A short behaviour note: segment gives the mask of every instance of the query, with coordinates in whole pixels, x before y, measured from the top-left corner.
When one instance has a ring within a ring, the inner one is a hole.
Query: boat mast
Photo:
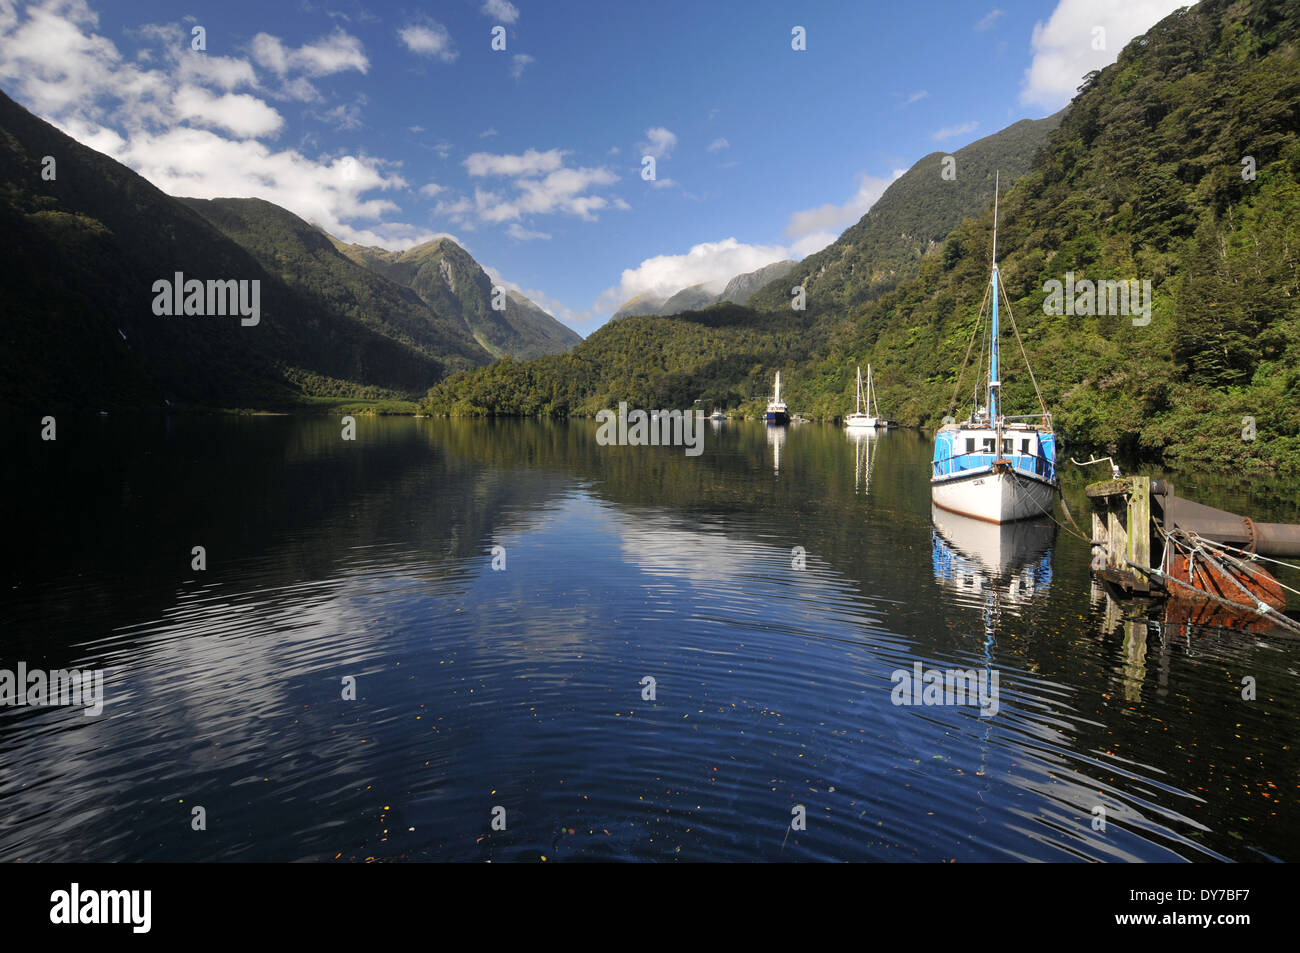
[[[855,413],[861,413],[863,410],[863,390],[860,366],[857,369],[857,380],[856,403]]]
[[[996,262],[996,247],[998,207],[998,186],[1000,174],[995,172],[995,215],[993,235],[992,269],[991,273],[992,291],[991,334],[991,346],[988,391],[988,406],[991,424],[1000,432],[999,395],[1000,382],[999,375],[998,306],[998,270]],[[1000,452],[1000,438],[996,452]]]
[[[780,403],[780,372],[777,370],[775,380],[775,386],[774,403]]]

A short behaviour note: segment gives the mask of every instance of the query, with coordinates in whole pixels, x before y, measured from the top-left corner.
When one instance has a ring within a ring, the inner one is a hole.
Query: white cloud
[[[985,31],[991,28],[999,18],[1005,15],[1005,11],[999,8],[994,8],[974,25],[973,29],[977,31]]]
[[[603,297],[607,301],[623,302],[639,294],[648,293],[661,297],[667,297],[685,288],[701,283],[706,284],[712,293],[720,293],[731,278],[788,257],[788,249],[778,245],[751,245],[738,242],[733,236],[722,241],[697,244],[684,254],[655,256],[644,260],[635,268],[623,270],[618,288],[607,291]]]
[[[790,257],[800,259],[824,249],[835,241],[839,237],[839,233],[834,231],[816,231],[804,235],[794,241],[790,247]]]
[[[977,129],[979,125],[977,121],[970,121],[960,124],[944,127],[936,131],[932,135],[932,139],[939,141],[971,133]]]
[[[497,136],[500,133],[493,126],[479,133],[479,138],[488,138]]]
[[[536,60],[533,56],[526,54],[515,54],[512,59],[512,64],[510,70],[510,75],[515,79],[520,79],[527,66]]]
[[[552,235],[545,232],[528,230],[517,223],[512,223],[506,230],[509,237],[519,241],[542,240],[550,240]]]
[[[281,75],[287,73],[289,66],[289,53],[278,38],[266,33],[257,33],[251,41],[251,47],[254,60],[262,67]]]
[[[369,64],[360,40],[337,28],[331,35],[295,49],[286,48],[280,39],[267,33],[260,33],[254,36],[251,44],[254,60],[261,66],[282,76],[290,72],[302,72],[315,78],[354,69],[364,74],[368,72]]]
[[[707,152],[714,153],[730,148],[730,144],[726,138],[717,138],[707,146]]]
[[[496,155],[488,153],[473,153],[464,162],[470,176],[512,176],[533,175],[544,172],[550,172],[561,168],[565,154],[562,150],[554,149],[543,152],[528,148],[522,155]]]
[[[665,127],[652,127],[645,130],[646,141],[637,146],[643,155],[650,155],[658,159],[666,158],[670,156],[677,143],[677,136]]]
[[[317,77],[354,69],[364,74],[368,71],[369,63],[359,40],[337,28],[331,35],[314,43],[304,45],[289,55],[290,68],[300,68],[309,75]]]
[[[418,55],[432,57],[449,64],[459,58],[451,37],[445,27],[433,21],[429,21],[428,25],[410,25],[398,31],[398,36],[408,50]]]
[[[828,245],[846,228],[855,223],[871,208],[893,181],[900,177],[906,170],[895,168],[890,177],[879,177],[863,174],[859,177],[857,190],[851,199],[843,205],[828,203],[812,209],[798,211],[792,214],[785,230],[787,236],[796,239],[793,250],[799,258]]]
[[[179,119],[197,125],[221,128],[241,138],[257,138],[278,133],[284,120],[276,110],[255,97],[241,94],[226,94],[219,97],[197,86],[181,86],[171,100]]]
[[[1085,74],[1112,64],[1124,46],[1133,38],[1145,32],[1166,16],[1181,7],[1190,5],[1189,0],[1061,0],[1046,22],[1036,22],[1031,41],[1034,58],[1023,76],[1020,102],[1058,110],[1072,99]],[[1104,49],[1095,49],[1094,38],[1104,38]],[[1105,32],[1099,35],[1094,32],[1098,27]]]
[[[295,149],[275,151],[256,139],[281,130],[281,115],[258,96],[206,90],[204,82],[223,90],[246,84],[248,72],[235,58],[215,57],[206,67],[168,45],[173,28],[147,27],[126,34],[161,48],[159,55],[127,63],[112,41],[94,32],[98,21],[81,0],[46,0],[18,12],[5,0],[0,0],[0,79],[15,98],[82,143],[123,162],[168,194],[206,198],[231,196],[264,198],[347,240],[404,249],[431,237],[429,229],[382,219],[398,210],[394,201],[373,194],[408,188],[393,164],[374,157],[322,156],[314,159]],[[365,71],[368,67],[358,42],[337,30],[333,35],[293,50],[266,33],[253,43],[253,60],[278,79],[296,70],[316,77],[337,70]],[[356,117],[346,109],[334,119],[345,122]],[[140,63],[157,63],[157,68],[143,69]]]
[[[480,12],[501,23],[512,24],[519,19],[519,10],[508,0],[485,0]]]
[[[434,211],[467,226],[473,218],[482,223],[500,223],[516,221],[525,216],[553,213],[567,213],[589,221],[595,220],[595,212],[607,208],[627,208],[626,203],[592,193],[593,189],[618,182],[618,176],[605,167],[568,168],[564,164],[565,151],[557,149],[543,151],[529,149],[520,154],[473,153],[463,161],[468,173],[473,178],[498,178],[507,180],[503,185],[512,192],[481,186],[475,187],[472,201],[465,197],[443,201]]]
[[[232,90],[242,86],[253,86],[257,83],[255,73],[251,64],[246,60],[200,53],[186,49],[181,55],[179,61],[178,79],[183,83],[198,83],[218,86],[226,90]]]
[[[341,104],[333,108],[320,112],[312,112],[312,116],[339,131],[351,131],[362,127],[360,106],[356,104]]]
[[[927,90],[920,90],[909,94],[899,106],[899,108],[904,108],[924,99],[928,98],[929,94]]]

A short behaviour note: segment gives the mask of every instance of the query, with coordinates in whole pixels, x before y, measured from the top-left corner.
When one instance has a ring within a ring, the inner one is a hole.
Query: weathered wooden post
[[[1150,591],[1150,582],[1147,574],[1134,567],[1149,568],[1151,556],[1150,534],[1151,518],[1151,479],[1145,476],[1133,476],[1091,484],[1085,490],[1092,504],[1092,522],[1093,570],[1128,590],[1145,593]]]

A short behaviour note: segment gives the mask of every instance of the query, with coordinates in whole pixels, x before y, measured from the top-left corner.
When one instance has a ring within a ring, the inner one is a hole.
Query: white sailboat
[[[944,510],[992,523],[1004,523],[1052,513],[1059,489],[1056,467],[1056,440],[1051,421],[1026,358],[1026,365],[1042,408],[1041,415],[1006,416],[1002,412],[1000,393],[999,296],[1001,292],[996,257],[997,212],[997,187],[995,183],[995,214],[991,280],[990,345],[985,406],[976,405],[962,424],[947,423],[937,432],[932,467],[932,502]],[[1015,324],[1007,300],[1007,313]]]
[[[861,429],[870,429],[885,428],[891,425],[889,421],[879,416],[879,410],[874,390],[871,366],[869,363],[865,395],[863,385],[860,365],[857,369],[857,387],[855,412],[846,416],[845,421],[846,428]]]

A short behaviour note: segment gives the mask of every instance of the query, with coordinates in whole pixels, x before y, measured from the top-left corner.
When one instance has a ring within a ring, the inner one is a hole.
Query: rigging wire
[[[983,299],[980,308],[978,319],[972,330],[966,353],[955,383],[954,392],[949,405],[951,409],[956,410],[956,402],[965,368],[967,366],[975,338],[983,325],[984,308],[988,298],[989,286],[986,285]]]
[[[1045,417],[1050,415],[1028,358],[1012,312],[1011,306],[1006,294],[1004,284],[998,288],[1002,294],[1021,353]]]

